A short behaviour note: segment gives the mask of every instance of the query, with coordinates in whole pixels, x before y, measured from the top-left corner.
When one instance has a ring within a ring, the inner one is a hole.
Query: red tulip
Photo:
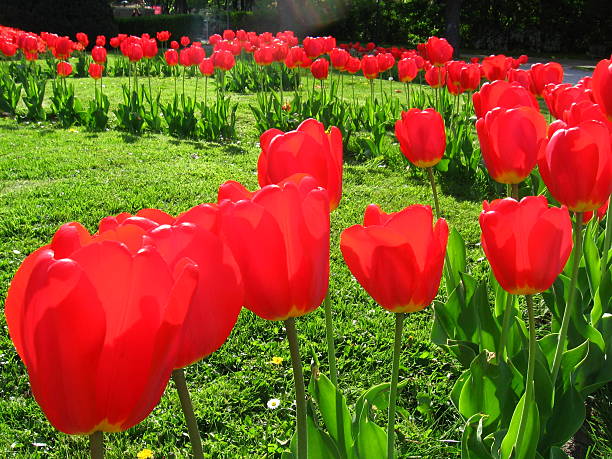
[[[89,41],[87,34],[80,32],[76,34],[76,38],[78,42],[82,45],[83,49],[84,48],[88,47]]]
[[[586,101],[591,102],[591,97],[585,88],[569,85],[571,84],[560,84],[556,85],[550,84],[545,87],[542,95],[548,107],[550,112],[555,118],[560,119],[563,117],[563,113],[570,108],[572,104],[582,101]]]
[[[377,205],[371,204],[366,208],[363,225],[355,225],[344,230],[341,235],[340,246],[345,262],[356,279],[374,300],[384,308],[397,313],[412,312],[420,310],[431,304],[437,293],[441,278],[449,230],[445,220],[440,218],[432,228],[433,218],[432,211],[429,206],[416,205],[410,206],[398,212],[386,214]]]
[[[249,193],[244,187],[236,182],[227,182],[219,188],[219,205],[222,215],[222,232],[235,256],[241,271],[245,287],[245,306],[260,317],[269,320],[284,320],[290,317],[298,317],[314,310],[321,304],[327,292],[329,272],[329,205],[326,191],[316,187],[315,180],[308,176],[299,175],[277,185],[268,185],[253,193]]]
[[[317,181],[319,185],[326,189],[329,197],[330,210],[337,208],[342,197],[342,178],[343,154],[342,135],[339,129],[333,125],[327,134],[323,124],[313,119],[307,119],[300,124],[296,130],[285,133],[277,129],[270,129],[263,133],[260,138],[261,153],[258,160],[258,180],[261,187],[271,184],[276,184],[296,173],[302,173],[310,175]]]
[[[178,50],[180,46],[178,42],[173,40],[170,44],[170,48],[173,49]]]
[[[535,294],[548,289],[563,269],[572,250],[572,237],[571,222],[567,208],[549,208],[546,198],[542,196],[528,196],[518,202],[511,198],[496,200],[490,203],[485,201],[479,219],[482,232],[481,241],[482,247],[498,282],[510,294]]]
[[[539,111],[539,106],[536,99],[527,89],[516,83],[512,84],[502,80],[490,83],[486,83],[481,87],[480,91],[474,93],[472,97],[476,116],[479,118],[483,117],[486,113],[496,107],[509,108],[513,108],[521,106],[530,106]]]
[[[164,42],[168,41],[171,36],[171,33],[168,31],[158,31],[156,35],[158,41],[163,42]]]
[[[418,73],[418,69],[415,60],[411,58],[402,58],[398,63],[398,75],[400,82],[404,82],[404,83],[412,81],[416,77]]]
[[[361,69],[365,78],[371,80],[377,78],[379,70],[378,67],[378,62],[375,55],[367,55],[362,57],[361,64]]]
[[[214,73],[214,63],[212,58],[203,58],[199,66],[199,69],[202,74],[203,75],[208,77],[213,75]]]
[[[6,40],[0,39],[0,52],[1,52],[7,57],[11,57],[15,55],[18,49],[19,48],[17,44],[11,42]]]
[[[509,69],[507,74],[509,82],[513,83],[517,83],[529,90],[532,84],[531,81],[531,75],[529,71],[520,69]]]
[[[307,57],[311,58],[315,58],[319,56],[324,53],[324,44],[320,37],[305,37],[303,41],[303,47]]]
[[[444,86],[446,82],[446,68],[437,66],[430,66],[425,73],[425,81],[429,84],[431,88],[438,88]]]
[[[89,75],[94,79],[98,79],[102,78],[104,67],[103,65],[95,63],[91,63],[89,66],[88,71]]]
[[[180,44],[184,47],[188,46],[191,42],[190,38],[187,36],[182,36],[180,39]]]
[[[179,61],[179,57],[178,53],[174,48],[173,50],[172,48],[167,50],[164,54],[164,55],[167,65],[172,66],[173,66],[177,65]]]
[[[181,66],[186,67],[190,66],[192,64],[191,55],[191,48],[184,48],[180,50],[179,55],[179,62]]]
[[[157,41],[154,39],[145,39],[141,41],[141,44],[143,52],[143,57],[149,59],[150,59],[154,58],[157,54],[158,50]]]
[[[434,66],[442,66],[448,61],[452,59],[453,51],[453,47],[448,43],[446,39],[440,38],[434,36],[429,38],[426,44],[426,51],[428,59]]]
[[[344,71],[347,64],[351,56],[345,49],[333,48],[330,53],[330,58],[332,66],[337,70]]]
[[[419,167],[431,167],[437,164],[443,157],[446,146],[446,138],[444,124],[442,117],[438,112],[431,108],[421,111],[417,108],[413,108],[408,111],[401,114],[402,119],[395,122],[395,134],[400,143],[400,147],[402,152],[410,162]]]
[[[391,69],[395,64],[395,59],[392,54],[388,53],[381,53],[376,56],[378,67],[378,71],[381,73],[385,72]]]
[[[506,56],[502,54],[498,55],[485,57],[482,62],[482,67],[485,78],[490,81],[501,80],[505,80],[510,66]]]
[[[116,48],[120,46],[120,41],[118,37],[113,37],[110,39],[110,43],[111,47]]]
[[[236,35],[234,31],[232,30],[224,30],[223,33],[223,39],[226,40],[230,40],[228,41],[234,40],[234,39]]]
[[[480,70],[480,66],[477,64],[467,64],[461,69],[459,81],[461,89],[464,91],[475,91],[479,87],[481,79]]]
[[[358,72],[361,68],[361,62],[358,58],[354,57],[350,57],[348,61],[346,66],[346,70],[349,74],[353,75]]]
[[[553,197],[573,211],[582,212],[595,210],[605,203],[612,191],[612,165],[611,134],[603,123],[589,120],[567,129],[559,129],[555,131],[548,143],[545,154],[539,161],[539,170],[544,181]]]
[[[61,60],[65,60],[69,58],[74,48],[74,43],[67,37],[60,37],[56,39],[53,50],[52,50],[54,57]]]
[[[539,159],[543,155],[547,142],[547,124],[542,114],[531,107],[519,107],[514,109],[496,108],[477,120],[476,126],[485,165],[492,178],[499,183],[512,184],[520,183],[529,175]]]
[[[530,90],[535,96],[542,97],[542,94],[546,85],[551,83],[556,84],[562,83],[563,79],[563,68],[558,62],[551,62],[544,64],[533,64],[530,70],[531,80],[532,84]]]
[[[593,73],[592,82],[592,86],[593,96],[596,102],[607,117],[610,122],[612,122],[612,59],[605,60],[605,58],[598,63]]]
[[[227,71],[234,67],[235,63],[235,59],[232,53],[228,51],[218,51],[213,53],[212,57],[216,68],[220,68],[222,70]]]
[[[583,215],[583,221],[582,219],[583,224],[587,224],[593,217],[595,215],[598,220],[601,222],[606,215],[610,201],[610,199],[609,199],[596,211],[592,211],[584,212]]]
[[[66,77],[70,75],[72,72],[72,67],[70,63],[64,61],[60,61],[57,65],[57,74],[62,77]]]
[[[96,38],[96,46],[99,46],[104,47],[106,43],[106,37],[103,35],[98,35]]]
[[[269,46],[263,46],[255,50],[253,54],[253,58],[257,64],[262,66],[271,65],[274,61],[273,51],[273,47]]]
[[[96,46],[91,50],[92,58],[96,64],[102,64],[106,61],[107,57],[107,52],[105,48],[101,46]]]
[[[189,48],[190,66],[198,66],[206,56],[206,51],[202,47],[195,44],[195,43]]]
[[[314,78],[321,80],[328,78],[329,65],[329,61],[324,58],[319,58],[312,63],[310,69],[312,74]]]
[[[159,401],[174,367],[180,330],[197,282],[198,268],[187,259],[173,272],[155,248],[143,245],[135,230],[113,231],[92,236],[79,223],[69,223],[59,229],[50,244],[39,249],[26,258],[14,277],[8,292],[5,313],[12,340],[27,369],[34,396],[50,421],[57,429],[70,434],[89,434],[95,431],[115,432],[128,429],[143,420]]]

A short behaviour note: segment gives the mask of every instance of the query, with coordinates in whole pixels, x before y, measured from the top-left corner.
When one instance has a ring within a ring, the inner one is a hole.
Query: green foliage
[[[75,98],[73,84],[68,85],[65,78],[58,78],[52,82],[51,113],[56,117],[61,127],[66,128],[79,123],[82,118],[82,114],[83,110],[80,102]]]
[[[16,113],[17,106],[21,97],[21,84],[17,83],[6,67],[0,65],[0,112],[4,112],[14,116]]]

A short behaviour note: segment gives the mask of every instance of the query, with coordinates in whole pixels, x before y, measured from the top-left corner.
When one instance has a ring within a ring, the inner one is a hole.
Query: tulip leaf
[[[357,457],[361,459],[382,458],[387,457],[387,432],[368,418],[367,412],[370,408],[370,404],[366,401],[359,420],[359,426],[358,433],[355,440],[354,449]]]
[[[343,395],[324,374],[320,373],[315,369],[309,385],[309,392],[317,403],[324,423],[329,433],[335,442],[341,453],[344,452],[343,457],[346,457],[350,453],[352,444],[352,418]]]
[[[595,228],[593,225],[589,225],[589,229],[587,230],[584,238],[583,249],[586,271],[592,296],[595,296],[597,290],[600,282],[600,259],[597,246],[596,246],[593,233]]]
[[[448,258],[450,265],[448,268],[452,278],[453,286],[447,286],[449,292],[458,287],[460,279],[460,273],[464,273],[466,270],[466,254],[465,243],[459,232],[453,228],[450,232],[448,240],[447,249]]]
[[[553,412],[546,427],[546,433],[541,440],[541,445],[547,446],[562,445],[566,443],[580,428],[584,422],[586,412],[583,398],[568,380],[566,386],[562,388],[558,387],[555,396],[555,402]]]
[[[314,420],[312,410],[309,410],[307,418],[307,428],[308,458],[316,459],[321,458],[335,458],[339,459],[341,457],[333,441],[327,433],[318,428]],[[294,433],[291,440],[290,447],[290,452],[281,454],[283,459],[293,459],[297,458],[297,433]]]
[[[483,350],[471,364],[468,376],[464,380],[458,400],[458,407],[461,414],[468,419],[476,413],[485,413],[489,416],[483,421],[483,427],[488,431],[495,426],[500,418],[510,418],[518,396],[516,395],[522,388],[522,378],[512,368],[504,363],[498,365],[493,357],[495,355]],[[452,399],[457,400],[458,386],[453,389]]]
[[[558,338],[558,333],[551,333],[542,338],[537,342],[547,362],[549,368],[552,368],[553,364],[554,356],[556,349]]]
[[[491,453],[484,443],[482,438],[483,430],[483,420],[488,416],[484,414],[478,413],[472,416],[467,420],[465,425],[461,443],[461,459],[482,459],[493,458]]]
[[[368,407],[374,407],[381,411],[387,410],[389,402],[389,397],[390,383],[383,383],[372,387],[364,392],[357,401],[355,407],[355,412],[353,422],[353,435],[357,432],[361,417],[365,409],[366,413]],[[398,383],[398,392],[407,385],[408,380],[403,381]]]
[[[538,443],[540,431],[538,407],[533,397],[533,390],[527,390],[518,403],[512,417],[508,431],[501,444],[500,457],[503,459],[515,458],[516,459],[530,459],[536,456],[536,450]],[[521,427],[521,422],[524,423],[522,438],[518,438]]]
[[[554,446],[556,447],[552,447],[549,454],[548,459],[569,459],[569,457],[561,448]]]

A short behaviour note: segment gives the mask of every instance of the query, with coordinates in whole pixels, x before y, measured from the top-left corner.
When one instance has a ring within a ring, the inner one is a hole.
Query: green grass
[[[217,187],[226,180],[238,180],[251,189],[257,188],[256,165],[259,152],[258,139],[247,104],[254,99],[252,95],[232,95],[239,103],[238,140],[224,144],[178,140],[169,136],[146,134],[138,138],[115,130],[93,134],[78,128],[59,130],[49,123],[18,123],[11,119],[0,119],[0,300],[4,300],[11,278],[23,259],[39,246],[48,243],[56,229],[65,222],[80,221],[92,231],[103,216],[155,206],[174,215],[202,202],[216,201]],[[282,323],[265,321],[244,309],[226,345],[207,359],[185,370],[206,452],[208,457],[277,457],[285,449],[294,430],[295,408],[289,353]],[[402,168],[388,168],[376,162],[361,164],[349,161],[344,168],[344,194],[339,209],[332,214],[332,245],[330,291],[333,304],[341,388],[352,404],[364,389],[390,379],[393,315],[376,305],[351,276],[337,247],[341,230],[362,220],[366,204],[379,203],[385,211],[395,211],[414,203],[431,204],[431,191],[425,179]],[[450,403],[449,393],[460,371],[453,359],[430,341],[431,309],[410,315],[406,321],[399,379],[409,381],[399,396],[399,405],[410,413],[409,419],[398,417],[396,442],[401,457],[458,457],[462,421]],[[51,427],[31,395],[26,372],[9,338],[4,319],[0,319],[0,457],[41,458],[87,457],[87,438],[63,435]],[[157,457],[188,457],[191,448],[176,392],[171,381],[160,403],[145,421],[124,433],[106,435],[107,458],[135,457],[142,448],[150,448]],[[469,267],[478,277],[488,269],[479,246],[478,214],[482,205],[465,191],[455,196],[442,192],[441,203],[445,219],[467,240]],[[311,349],[319,356],[324,373],[327,369],[323,312],[322,308],[296,321],[307,376]],[[120,100],[120,79],[104,78],[112,108]],[[92,81],[72,79],[78,98],[91,98]],[[432,399],[429,415],[417,410],[417,394],[426,394]],[[469,186],[459,180],[443,179],[443,191]],[[170,78],[153,82],[164,87],[169,98],[174,84]],[[271,397],[282,400],[279,409],[271,410],[265,406]],[[360,81],[356,93],[362,98],[368,94],[368,87]],[[385,412],[377,415],[378,425],[386,425]],[[603,440],[602,423],[596,420],[595,429]],[[279,365],[270,363],[274,355],[286,359]],[[596,451],[611,452],[605,444]],[[193,80],[187,81],[188,88],[193,91]]]

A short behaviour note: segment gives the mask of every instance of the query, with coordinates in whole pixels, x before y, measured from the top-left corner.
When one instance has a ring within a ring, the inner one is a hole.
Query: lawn
[[[20,123],[8,118],[0,119],[0,297],[3,301],[12,276],[24,258],[35,249],[49,242],[56,229],[65,222],[78,221],[93,231],[101,218],[125,211],[134,213],[143,208],[152,207],[176,214],[202,202],[215,202],[218,185],[227,180],[237,180],[253,190],[257,187],[258,136],[248,104],[254,102],[254,95],[231,95],[238,103],[237,140],[220,143],[183,140],[160,134],[131,135],[114,130],[92,134],[79,127],[61,130],[50,123]],[[185,369],[207,457],[278,457],[287,447],[294,430],[295,406],[289,351],[282,322],[265,322],[244,308],[227,343],[207,359]],[[394,316],[375,304],[350,274],[337,248],[341,230],[361,221],[366,204],[379,203],[385,211],[395,211],[414,203],[432,204],[431,191],[425,177],[406,169],[407,162],[390,166],[377,160],[356,161],[353,154],[347,154],[344,169],[344,194],[339,208],[332,215],[331,271],[330,288],[335,324],[340,386],[351,404],[365,388],[390,379]],[[409,415],[397,417],[397,445],[401,457],[459,457],[462,421],[450,403],[449,394],[460,372],[458,364],[430,340],[431,308],[409,316],[405,326],[400,381],[407,380],[397,402]],[[26,371],[14,349],[3,318],[0,334],[0,457],[46,458],[85,457],[89,454],[87,437],[62,435],[51,427],[31,395]],[[160,403],[145,421],[124,433],[107,435],[107,458],[133,457],[147,447],[158,457],[187,457],[191,450],[176,391],[171,381]],[[459,231],[468,244],[468,267],[479,278],[489,268],[479,245],[478,215],[482,205],[468,181],[442,176],[441,208],[451,227]],[[316,354],[325,373],[327,368],[323,312],[322,308],[297,320],[304,369],[308,380],[312,353]],[[604,388],[595,399],[600,414],[591,427],[594,444],[592,458],[612,454],[604,416],[610,417],[610,390]],[[121,78],[104,78],[105,90],[111,100],[111,108],[119,102]],[[92,80],[71,78],[78,98],[89,100],[92,90]],[[173,79],[154,79],[154,88],[164,84],[166,97],[173,91]],[[370,92],[366,83],[359,81],[356,90],[360,99]],[[272,398],[280,399],[280,406],[272,411],[266,404]],[[381,411],[377,417],[378,425],[386,425],[386,413]],[[194,80],[187,80],[187,91],[194,90]],[[282,357],[281,363],[272,363],[273,357]],[[391,145],[399,159],[399,146]]]

